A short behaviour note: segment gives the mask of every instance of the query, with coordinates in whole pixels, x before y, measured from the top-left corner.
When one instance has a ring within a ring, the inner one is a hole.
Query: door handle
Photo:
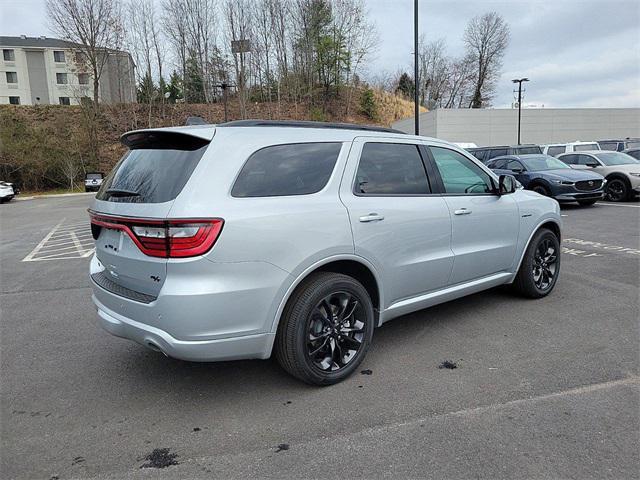
[[[371,213],[368,215],[359,217],[359,221],[364,223],[369,222],[381,221],[384,220],[384,216],[380,215],[376,213]]]
[[[472,213],[472,211],[465,208],[460,208],[462,209],[455,210],[454,213],[456,215],[468,215]]]

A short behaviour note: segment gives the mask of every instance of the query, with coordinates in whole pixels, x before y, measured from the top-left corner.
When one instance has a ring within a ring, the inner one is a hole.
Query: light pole
[[[418,89],[419,84],[418,74],[419,76],[418,67],[418,0],[414,0],[414,118],[414,131],[415,135],[420,135],[419,126],[419,96]]]
[[[521,110],[522,88],[522,83],[530,80],[527,78],[522,78],[520,79],[513,79],[511,83],[518,83],[518,125],[517,144],[520,145],[521,143]]]

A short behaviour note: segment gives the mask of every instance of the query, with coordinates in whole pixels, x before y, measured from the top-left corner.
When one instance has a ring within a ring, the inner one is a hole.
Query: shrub
[[[377,121],[378,117],[378,110],[373,90],[369,88],[365,88],[362,92],[360,100],[360,104],[361,112],[373,121]]]

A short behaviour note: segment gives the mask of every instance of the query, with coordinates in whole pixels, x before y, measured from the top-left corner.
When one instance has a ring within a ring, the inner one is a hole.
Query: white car
[[[5,201],[9,201],[14,198],[15,192],[12,184],[7,182],[0,181],[0,203],[4,203]]]
[[[596,142],[588,142],[577,141],[573,142],[556,144],[541,145],[544,154],[556,157],[561,154],[566,153],[585,151],[600,150],[600,145]]]

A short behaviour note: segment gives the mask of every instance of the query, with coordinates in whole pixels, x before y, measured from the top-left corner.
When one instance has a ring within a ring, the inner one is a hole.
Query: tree
[[[494,82],[498,78],[502,64],[502,59],[509,42],[510,33],[508,25],[500,15],[495,12],[491,12],[483,15],[474,17],[467,25],[464,36],[468,56],[475,65],[473,94],[470,103],[470,108],[482,108],[490,100],[494,87]]]
[[[370,119],[374,121],[378,121],[378,113],[377,106],[374,93],[372,89],[367,87],[366,89],[362,91],[360,102],[360,106],[362,113],[366,115]]]
[[[97,109],[99,99],[99,84],[103,69],[112,50],[118,50],[121,46],[124,34],[124,29],[122,24],[121,5],[119,0],[47,0],[46,6],[52,29],[62,38],[73,43],[80,54],[76,55],[81,63],[85,63],[92,73],[93,81],[93,99]]]
[[[169,81],[165,89],[166,93],[169,93],[168,100],[169,103],[176,103],[176,101],[184,98],[183,93],[182,79],[180,75],[174,70],[171,75]]]
[[[192,57],[189,57],[186,63],[186,67],[184,83],[184,91],[185,101],[188,103],[205,103],[206,100],[205,93],[204,81],[196,58]]]
[[[398,80],[398,85],[395,91],[396,94],[399,93],[408,99],[413,98],[415,90],[415,84],[414,80],[410,77],[408,73],[404,72],[400,76]]]

